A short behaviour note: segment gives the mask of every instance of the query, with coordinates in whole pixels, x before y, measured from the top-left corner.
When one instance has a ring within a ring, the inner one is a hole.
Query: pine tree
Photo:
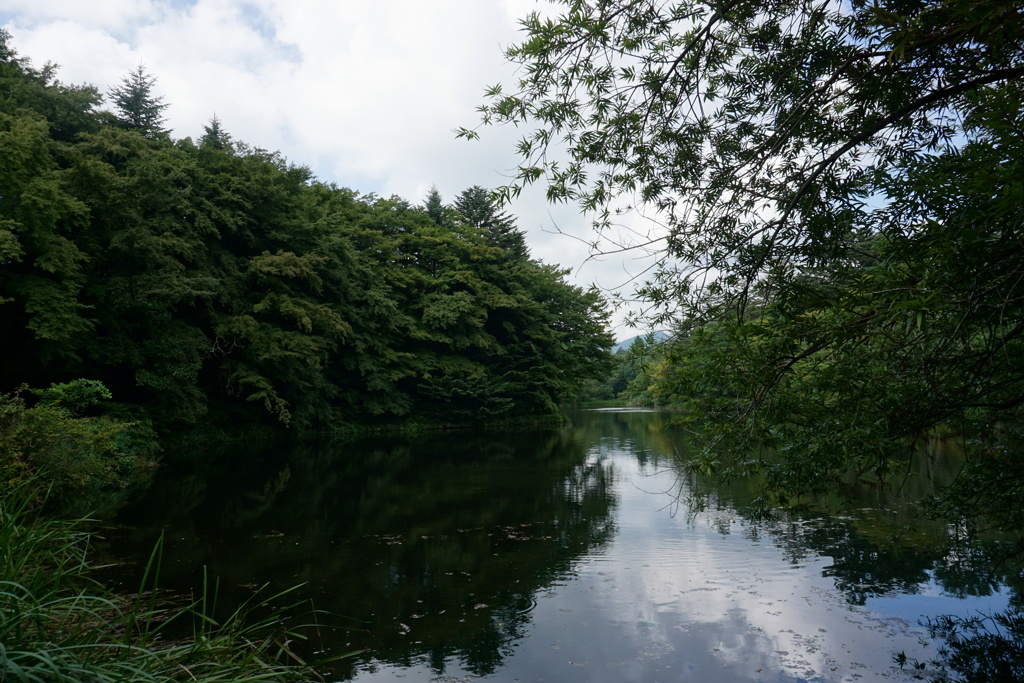
[[[122,85],[110,89],[109,93],[117,112],[117,119],[122,126],[128,129],[137,131],[150,138],[166,135],[168,131],[162,126],[166,120],[163,114],[168,105],[161,98],[154,95],[153,88],[157,78],[146,73],[145,67],[140,64],[137,68],[122,79]]]
[[[219,150],[231,149],[233,146],[232,137],[222,128],[220,119],[214,114],[207,125],[204,125],[204,134],[201,139],[201,146],[208,147]]]
[[[530,257],[523,233],[516,227],[514,218],[498,210],[488,191],[481,186],[473,186],[463,191],[455,201],[454,208],[467,223],[476,227],[484,232],[490,245],[502,248],[515,260],[526,260]]]
[[[428,215],[434,223],[440,226],[446,226],[450,223],[449,214],[449,210],[444,206],[441,195],[436,185],[432,185],[428,192],[424,207]]]

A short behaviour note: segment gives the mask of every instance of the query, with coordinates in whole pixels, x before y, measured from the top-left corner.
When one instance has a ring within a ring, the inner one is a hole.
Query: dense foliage
[[[82,378],[99,381],[112,393],[122,415],[151,420],[165,431],[203,424],[249,425],[261,422],[320,429],[341,423],[411,419],[466,421],[548,412],[574,395],[582,381],[605,372],[610,344],[604,300],[567,283],[564,270],[531,259],[512,218],[497,211],[484,190],[472,187],[450,207],[432,195],[424,208],[397,198],[366,196],[314,180],[307,169],[290,165],[278,155],[234,141],[215,117],[201,138],[173,140],[162,127],[164,104],[154,91],[155,80],[141,66],[110,91],[117,114],[98,110],[103,97],[91,86],[70,86],[56,80],[54,66],[37,69],[14,52],[5,32],[0,37],[0,330],[6,360],[0,368],[0,390],[11,391],[23,384],[36,387]]]
[[[1022,528],[1024,404],[1024,137],[1024,12],[1019,2],[908,0],[855,0],[852,4],[799,0],[737,1],[560,0],[560,15],[533,13],[523,21],[526,37],[506,53],[523,75],[512,93],[494,85],[481,109],[485,123],[534,124],[519,145],[523,163],[508,195],[535,181],[546,182],[551,200],[574,201],[595,212],[597,229],[609,228],[632,202],[655,210],[664,230],[659,272],[639,292],[662,310],[660,321],[676,332],[655,373],[652,392],[681,409],[703,451],[699,467],[733,476],[760,470],[784,497],[827,489],[854,474],[883,477],[904,465],[912,439],[940,430],[966,436],[971,463],[946,500],[952,513],[982,513],[1005,525]]]
[[[47,502],[62,508],[81,507],[91,502],[85,493],[124,486],[143,468],[150,464],[155,450],[151,436],[142,426],[102,415],[91,416],[83,414],[99,402],[110,398],[110,393],[99,382],[78,380],[54,385],[45,390],[30,391],[24,387],[13,393],[0,395],[0,484],[9,489],[37,485],[46,488]],[[26,399],[25,394],[36,394],[31,406]]]
[[[631,338],[620,343],[613,351],[613,366],[611,372],[601,381],[593,380],[586,385],[585,395],[580,398],[585,401],[605,401],[636,406],[652,406],[658,403],[652,392],[652,380],[651,373],[663,356],[661,343],[669,336],[664,332],[657,332]]]

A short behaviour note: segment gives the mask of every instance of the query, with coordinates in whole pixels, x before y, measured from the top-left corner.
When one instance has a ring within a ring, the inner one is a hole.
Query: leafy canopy
[[[851,471],[885,477],[897,465],[908,440],[943,425],[968,438],[979,475],[960,479],[984,493],[979,499],[962,490],[954,510],[992,513],[1019,527],[1024,521],[994,503],[1019,494],[1024,478],[1019,454],[1024,398],[1024,221],[1020,131],[1024,122],[1024,8],[1008,1],[856,0],[850,4],[806,0],[730,1],[560,0],[560,14],[535,12],[523,20],[524,39],[506,51],[522,75],[512,90],[493,85],[481,110],[483,124],[526,126],[518,175],[501,193],[512,197],[529,183],[544,182],[551,201],[576,201],[603,230],[634,204],[654,209],[663,226],[660,267],[638,293],[657,307],[654,323],[675,329],[675,342],[664,356],[653,381],[662,401],[682,406],[704,446],[701,468],[732,474],[767,471],[773,488],[787,497],[830,487]],[[765,446],[779,449],[773,459],[750,457]],[[978,464],[997,461],[1004,477]],[[460,129],[462,137],[477,138],[478,130]]]

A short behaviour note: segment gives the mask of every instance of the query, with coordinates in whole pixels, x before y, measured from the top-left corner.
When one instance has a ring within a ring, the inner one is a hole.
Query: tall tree
[[[123,127],[137,131],[150,138],[166,135],[167,131],[163,126],[165,121],[164,112],[168,105],[159,97],[154,94],[154,88],[157,78],[147,73],[144,66],[140,65],[121,80],[121,85],[113,87],[108,91],[117,112],[117,119]]]
[[[529,258],[529,251],[523,234],[518,228],[514,219],[499,208],[489,191],[479,186],[473,186],[463,191],[454,202],[454,208],[465,223],[482,231],[486,237],[489,244],[502,248],[515,260],[525,260]]]
[[[208,147],[218,150],[223,150],[230,149],[232,145],[232,137],[223,129],[220,119],[214,113],[207,124],[204,125],[204,134],[200,140],[201,146]]]
[[[450,224],[450,210],[444,204],[440,193],[436,185],[432,185],[428,193],[424,204],[424,208],[427,214],[434,223],[443,226]]]
[[[979,455],[960,481],[958,508],[995,514],[1009,525],[1024,526],[1020,506],[1007,504],[1024,490],[1024,462],[1014,444],[1024,437],[1024,252],[1020,134],[1024,120],[1024,8],[1009,0],[856,0],[851,3],[792,0],[660,3],[631,0],[558,0],[564,11],[555,18],[533,13],[523,21],[526,38],[506,52],[523,75],[512,91],[491,87],[482,122],[535,126],[518,146],[522,157],[517,179],[502,191],[507,198],[529,183],[544,181],[553,201],[577,201],[602,229],[623,208],[641,202],[665,225],[661,266],[639,293],[660,306],[660,320],[677,328],[678,347],[660,372],[664,396],[690,407],[708,449],[698,462],[707,469],[736,474],[762,469],[787,496],[828,487],[850,472],[884,476],[906,458],[908,440],[944,424],[965,435]],[[772,461],[748,457],[765,446],[786,447]]]

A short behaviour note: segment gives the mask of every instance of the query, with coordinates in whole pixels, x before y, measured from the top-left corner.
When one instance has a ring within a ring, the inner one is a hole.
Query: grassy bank
[[[75,681],[134,683],[185,681],[194,682],[305,681],[318,679],[314,671],[292,654],[291,645],[300,636],[272,617],[261,620],[248,619],[256,600],[219,623],[209,616],[217,593],[213,584],[193,599],[162,598],[154,585],[158,573],[159,547],[155,553],[139,591],[133,595],[114,594],[89,576],[94,568],[88,554],[90,535],[81,530],[80,522],[40,518],[34,511],[35,492],[26,485],[0,494],[0,681],[29,683]],[[176,634],[191,632],[188,637],[168,637],[172,623]],[[285,597],[278,594],[267,599],[278,601]]]

